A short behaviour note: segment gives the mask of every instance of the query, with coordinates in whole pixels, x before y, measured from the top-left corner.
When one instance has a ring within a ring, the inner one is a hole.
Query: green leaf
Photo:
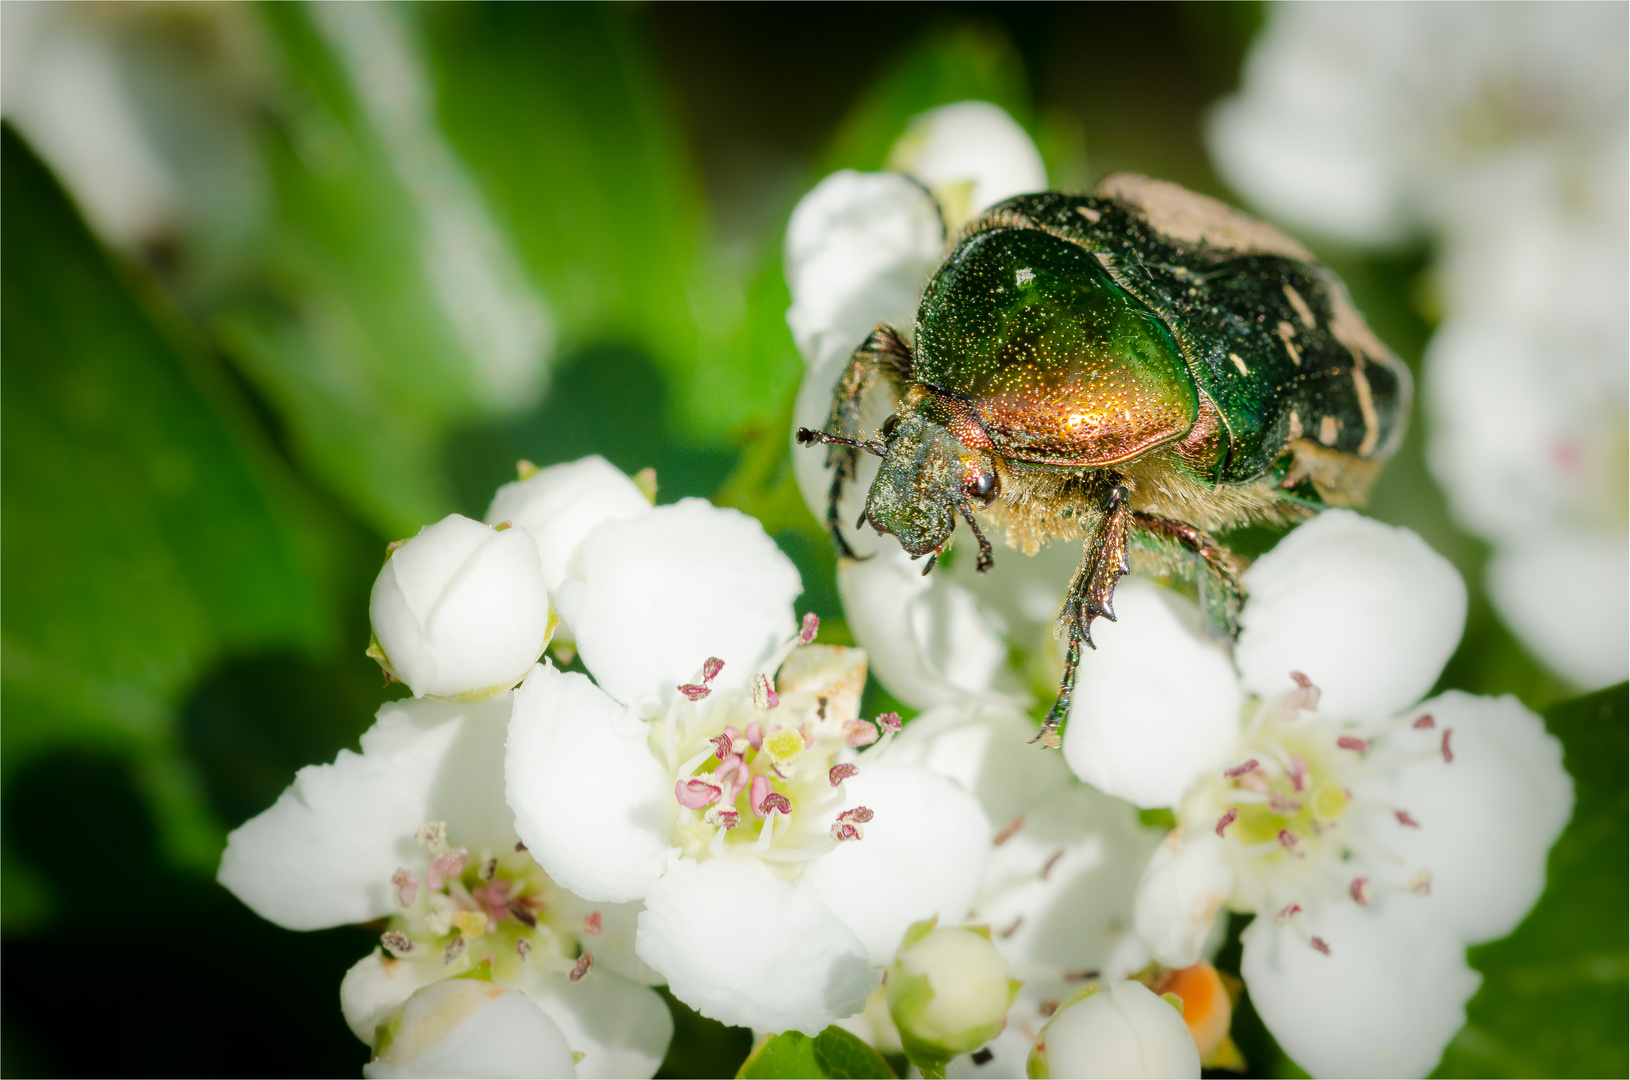
[[[303,502],[221,372],[165,308],[111,262],[33,152],[7,126],[0,138],[7,223],[0,246],[7,271],[0,285],[5,363],[0,372],[0,518],[6,591],[0,647],[5,720],[0,737],[7,774],[38,752],[68,742],[135,756],[138,781],[165,826],[172,857],[212,865],[221,839],[190,766],[175,755],[172,737],[175,702],[208,663],[223,653],[282,645],[315,650],[333,639],[334,621],[320,592],[321,551]]]
[[[1483,986],[1467,1007],[1468,1022],[1449,1047],[1435,1075],[1446,1077],[1625,1076],[1630,1025],[1625,901],[1630,878],[1627,788],[1627,686],[1622,685],[1557,705],[1546,712],[1547,729],[1563,743],[1566,767],[1574,779],[1576,800],[1573,818],[1550,854],[1546,892],[1518,929],[1506,939],[1470,949],[1470,961],[1484,976]]]
[[[744,1078],[891,1078],[896,1075],[878,1052],[854,1035],[837,1026],[829,1026],[813,1039],[797,1032],[766,1036],[755,1048],[736,1076]]]

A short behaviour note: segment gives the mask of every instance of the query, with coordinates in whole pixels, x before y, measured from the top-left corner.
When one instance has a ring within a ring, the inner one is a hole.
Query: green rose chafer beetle
[[[854,556],[840,529],[839,503],[863,450],[883,458],[861,518],[933,567],[961,516],[978,540],[981,573],[994,562],[979,519],[1004,529],[1008,544],[1031,555],[1051,541],[1084,537],[1086,546],[1058,622],[1069,643],[1059,691],[1038,738],[1057,747],[1092,619],[1113,616],[1113,589],[1135,559],[1141,569],[1192,582],[1213,627],[1237,633],[1240,561],[1208,534],[1255,522],[1282,522],[1362,500],[1380,465],[1401,442],[1412,394],[1409,371],[1372,333],[1339,279],[1293,239],[1238,210],[1165,181],[1117,173],[1087,195],[1053,192],[1016,196],[989,209],[964,227],[923,293],[910,342],[896,329],[880,325],[852,356],[838,383],[826,431],[798,430],[800,443],[828,443],[833,473],[826,519],[841,556]],[[861,401],[879,378],[892,389],[896,410],[870,438],[860,430]]]

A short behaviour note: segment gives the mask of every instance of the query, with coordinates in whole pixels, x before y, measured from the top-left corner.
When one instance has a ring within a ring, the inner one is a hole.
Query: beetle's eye
[[[999,477],[993,472],[982,472],[976,477],[966,482],[964,490],[969,499],[983,507],[989,507],[998,496],[1000,487]]]
[[[881,426],[881,433],[884,439],[888,439],[899,424],[899,416],[896,414],[892,414],[884,420]]]

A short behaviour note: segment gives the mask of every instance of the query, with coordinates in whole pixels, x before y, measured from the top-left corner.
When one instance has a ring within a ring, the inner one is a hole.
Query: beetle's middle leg
[[[1133,512],[1132,544],[1134,553],[1148,556],[1163,570],[1175,571],[1177,575],[1190,580],[1196,588],[1201,608],[1212,631],[1220,636],[1235,637],[1239,632],[1238,616],[1245,595],[1239,580],[1240,560],[1205,532],[1189,524],[1141,512]]]
[[[1093,647],[1090,632],[1092,620],[1100,616],[1114,622],[1113,593],[1117,581],[1128,572],[1127,549],[1133,518],[1128,487],[1116,477],[1104,496],[1098,523],[1084,545],[1083,559],[1073,579],[1059,618],[1059,629],[1068,639],[1068,649],[1057,697],[1036,740],[1053,749],[1062,745],[1061,729],[1068,716],[1083,646]]]

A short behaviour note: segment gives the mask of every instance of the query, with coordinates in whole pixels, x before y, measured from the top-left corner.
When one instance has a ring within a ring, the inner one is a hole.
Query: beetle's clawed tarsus
[[[796,434],[796,439],[801,445],[810,446],[817,444],[839,445],[861,449],[875,456],[883,457],[886,448],[883,443],[875,441],[852,439],[800,426]]]

